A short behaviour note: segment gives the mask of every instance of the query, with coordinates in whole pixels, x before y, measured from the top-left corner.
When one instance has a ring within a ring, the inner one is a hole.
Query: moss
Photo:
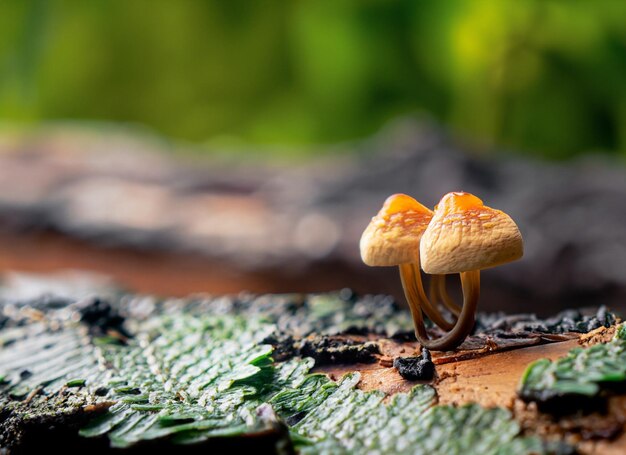
[[[554,361],[543,359],[538,360],[529,365],[522,377],[519,392],[520,397],[526,401],[536,401],[542,410],[560,414],[585,409],[602,409],[606,404],[605,398],[614,392],[626,388],[626,331],[622,323],[611,342],[598,344],[585,348],[574,348],[566,356]]]
[[[386,403],[381,392],[363,392],[355,388],[360,376],[352,373],[337,383],[322,375],[309,373],[315,362],[328,355],[328,361],[365,360],[378,353],[376,342],[346,342],[350,337],[326,334],[301,338],[314,330],[334,331],[355,326],[359,314],[369,314],[362,324],[377,331],[394,319],[387,313],[392,307],[362,305],[335,294],[299,300],[285,295],[276,300],[254,298],[202,300],[181,303],[161,302],[148,314],[123,321],[130,336],[123,341],[101,337],[70,316],[66,320],[60,307],[47,314],[51,323],[18,325],[3,333],[12,343],[0,350],[0,373],[6,380],[0,387],[2,423],[0,434],[17,448],[51,437],[46,428],[62,428],[66,439],[133,450],[160,444],[190,444],[194,447],[225,447],[226,441],[240,441],[232,446],[241,448],[255,439],[273,451],[297,449],[302,452],[341,453],[424,451],[431,453],[499,453],[541,452],[546,448],[540,439],[521,437],[516,423],[506,411],[470,407],[456,408],[435,405],[435,389],[421,385],[407,394],[398,394]],[[277,363],[273,346],[265,342],[278,332],[302,343],[297,350],[287,351]],[[347,311],[342,317],[333,316],[340,308]],[[305,356],[308,345],[316,359]]]

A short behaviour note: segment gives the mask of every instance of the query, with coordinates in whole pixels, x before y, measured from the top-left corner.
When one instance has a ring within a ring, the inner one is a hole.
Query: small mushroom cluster
[[[382,208],[365,229],[360,242],[361,257],[365,264],[372,266],[398,266],[405,295],[411,311],[417,339],[425,347],[431,350],[452,350],[461,344],[473,328],[480,290],[480,270],[496,266],[519,259],[523,254],[523,241],[517,225],[506,213],[483,205],[482,201],[474,195],[463,192],[450,192],[443,197],[433,212],[408,195],[395,194],[387,198]],[[446,292],[445,275],[459,273],[463,294],[463,305],[459,306]],[[447,334],[431,340],[424,324],[424,314]],[[426,274],[431,274],[429,298],[424,291],[420,267]],[[446,308],[448,319],[441,310],[441,306]]]

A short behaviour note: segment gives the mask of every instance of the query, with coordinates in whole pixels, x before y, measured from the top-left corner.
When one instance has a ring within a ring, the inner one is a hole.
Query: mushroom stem
[[[402,281],[412,281],[413,285],[409,287],[410,291],[404,293],[409,303],[412,308],[420,308],[433,322],[444,330],[451,330],[454,326],[456,321],[451,323],[447,321],[437,308],[433,306],[424,291],[421,276],[420,264],[418,263],[400,265],[400,273]]]
[[[474,325],[475,319],[475,315],[480,292],[480,270],[459,273],[460,275],[464,298],[464,302],[462,310],[458,320],[453,329],[440,338],[434,339],[429,339],[420,310],[419,300],[416,305],[418,315],[413,314],[413,319],[415,326],[415,333],[418,340],[422,346],[430,350],[439,350],[437,351],[451,350],[459,346],[471,331]],[[405,291],[408,299],[413,297],[412,293],[415,292],[410,285],[405,287]]]
[[[423,300],[420,295],[416,280],[414,276],[413,270],[409,263],[399,264],[401,283],[411,312],[416,338],[419,340],[428,339],[428,335],[424,324],[421,305],[420,304]]]
[[[447,310],[457,318],[458,318],[461,312],[461,307],[453,301],[447,293],[446,284],[446,275],[442,274],[432,275],[429,291],[431,301],[434,303],[441,301]]]
[[[421,291],[421,296],[424,300],[422,307],[423,307],[424,312],[433,322],[444,330],[451,330],[457,322],[457,317],[454,317],[453,323],[448,321],[437,307],[437,301],[432,301],[427,298],[423,287],[420,264],[418,260],[418,262],[411,264],[413,269],[414,276],[418,287]]]

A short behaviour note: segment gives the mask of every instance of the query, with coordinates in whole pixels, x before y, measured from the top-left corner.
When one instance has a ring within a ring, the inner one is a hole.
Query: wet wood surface
[[[408,391],[418,383],[432,383],[437,389],[440,403],[460,405],[475,402],[488,407],[497,406],[511,407],[516,395],[517,386],[524,371],[529,363],[540,358],[556,359],[567,354],[570,349],[579,346],[578,338],[572,340],[494,353],[470,359],[437,364],[436,359],[436,376],[433,382],[409,381],[402,378],[396,369],[383,362],[358,365],[357,370],[361,373],[362,377],[359,387],[365,390],[381,390],[389,394]],[[316,369],[337,378],[355,370],[355,365],[327,365]],[[417,355],[416,343],[401,343],[392,350],[404,356]]]
[[[437,390],[439,404],[462,405],[475,402],[487,407],[501,406],[511,410],[525,431],[550,437],[556,435],[573,444],[584,454],[626,454],[626,397],[617,396],[610,399],[607,413],[580,414],[554,418],[538,413],[534,405],[528,405],[519,400],[516,394],[521,377],[529,363],[542,358],[554,360],[566,355],[571,349],[606,341],[612,336],[614,330],[602,328],[582,336],[563,341],[485,354],[477,357],[451,362],[452,353],[435,353],[433,360],[436,365],[436,375],[432,381],[408,381],[402,378],[398,372],[387,360],[393,355],[412,356],[417,355],[420,349],[418,343],[400,343],[387,340],[382,345],[382,355],[379,363],[352,365],[328,365],[315,369],[337,379],[349,372],[359,371],[362,377],[358,387],[364,390],[380,390],[390,395],[407,391],[417,384],[432,384]]]

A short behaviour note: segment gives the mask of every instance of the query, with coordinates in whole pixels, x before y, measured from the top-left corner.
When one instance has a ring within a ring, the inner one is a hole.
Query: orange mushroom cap
[[[489,268],[519,259],[523,254],[523,241],[517,225],[506,213],[483,205],[482,201],[472,194],[463,192],[452,192],[445,195],[435,209],[434,215],[422,238],[420,249],[421,264],[424,271],[430,274],[448,274]]]
[[[433,215],[432,211],[408,195],[402,194],[395,194],[388,197],[378,214],[374,216],[362,235],[360,242],[360,250],[362,259],[365,264],[372,266],[390,266],[419,261],[420,254],[419,249],[420,240]]]

